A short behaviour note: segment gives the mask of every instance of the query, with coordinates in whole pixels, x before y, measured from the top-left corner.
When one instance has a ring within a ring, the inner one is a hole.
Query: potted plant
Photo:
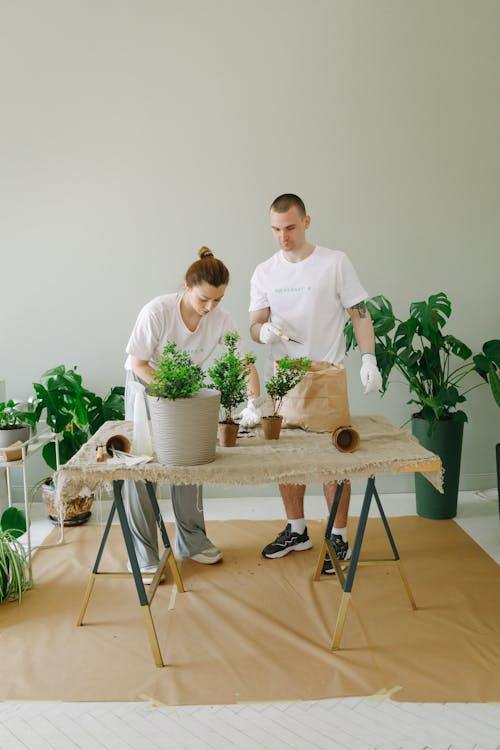
[[[34,414],[37,422],[44,413],[48,427],[59,436],[57,440],[60,464],[66,463],[107,420],[124,420],[124,386],[114,386],[104,399],[83,386],[81,375],[75,369],[68,369],[62,364],[43,373],[39,383],[33,383],[36,396],[34,403]],[[94,497],[82,495],[68,502],[65,508],[64,525],[77,525],[88,520],[91,514],[90,510]],[[51,479],[45,479],[42,485],[42,495],[47,505],[50,519],[58,523],[58,512],[55,503],[55,492]],[[56,471],[56,445],[52,442],[44,446],[42,453],[44,459],[52,470]]]
[[[451,518],[456,515],[463,430],[467,417],[460,405],[465,403],[467,392],[488,381],[496,402],[500,407],[500,340],[490,340],[483,345],[481,353],[474,355],[466,344],[443,330],[451,314],[451,303],[444,291],[430,296],[427,300],[411,303],[407,320],[397,318],[389,301],[381,294],[366,303],[373,321],[376,342],[375,352],[382,377],[382,394],[387,391],[391,370],[396,369],[407,382],[411,397],[407,403],[417,405],[418,410],[412,417],[412,431],[422,444],[441,458],[444,470],[444,495],[436,491],[419,473],[415,477],[417,512],[426,518]],[[357,346],[349,320],[346,326],[346,350]],[[481,377],[479,382],[469,384],[472,373]]]
[[[158,461],[166,465],[195,465],[212,462],[215,458],[215,454],[220,400],[220,392],[205,387],[205,374],[201,367],[195,364],[188,352],[178,349],[175,342],[167,342],[153,377],[153,381],[146,389],[154,445]]]
[[[254,364],[256,360],[255,354],[249,353],[242,355],[237,351],[237,343],[241,336],[236,332],[229,332],[224,335],[223,341],[226,351],[219,357],[214,360],[214,364],[207,372],[213,382],[213,387],[220,392],[220,403],[223,410],[223,420],[219,421],[218,432],[219,445],[227,447],[235,447],[239,426],[235,420],[233,410],[246,399],[247,379],[250,372],[250,365]]]
[[[29,578],[27,574],[27,553],[23,545],[18,539],[26,530],[26,520],[23,512],[11,506],[2,513],[0,524],[0,602],[17,599],[20,604],[24,592],[29,586]]]
[[[273,411],[271,415],[262,418],[263,434],[266,439],[279,439],[283,418],[279,412],[283,399],[290,390],[300,383],[307,371],[310,364],[310,360],[303,358],[292,359],[288,355],[275,363],[275,373],[265,384],[265,388],[271,399]]]
[[[6,448],[18,442],[23,443],[29,439],[30,435],[30,426],[33,426],[36,420],[35,415],[31,412],[24,412],[17,409],[16,404],[12,399],[6,402],[0,402],[0,449]]]

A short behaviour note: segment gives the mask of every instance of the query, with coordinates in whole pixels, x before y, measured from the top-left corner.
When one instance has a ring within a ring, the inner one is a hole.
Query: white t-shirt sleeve
[[[250,304],[249,311],[254,311],[270,307],[269,300],[265,288],[260,281],[260,271],[259,266],[254,272],[251,278],[250,287]]]
[[[140,312],[129,339],[126,350],[127,354],[141,360],[150,361],[153,357],[157,344],[161,340],[163,332],[163,322],[152,305],[149,303],[144,306]]]
[[[352,263],[344,253],[340,263],[339,272],[339,296],[342,304],[345,309],[349,308],[358,303],[367,299],[369,296],[360,281]]]

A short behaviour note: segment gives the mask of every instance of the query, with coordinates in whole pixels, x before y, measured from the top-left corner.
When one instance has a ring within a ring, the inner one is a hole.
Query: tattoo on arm
[[[365,303],[363,301],[353,305],[352,309],[356,309],[358,312],[360,318],[366,318],[367,314],[367,309]]]

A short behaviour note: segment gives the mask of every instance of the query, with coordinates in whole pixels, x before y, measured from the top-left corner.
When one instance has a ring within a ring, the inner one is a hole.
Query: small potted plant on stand
[[[42,374],[39,383],[33,383],[36,396],[34,403],[34,413],[37,421],[45,411],[47,425],[57,436],[60,465],[66,463],[107,420],[124,420],[124,386],[114,386],[105,399],[82,386],[82,376],[73,369],[68,369],[62,364]],[[90,517],[94,495],[82,495],[67,502],[64,511],[64,526],[84,524]],[[58,523],[58,513],[52,479],[48,478],[41,483],[43,499],[46,503],[51,520]],[[50,442],[42,448],[42,454],[45,461],[52,470],[56,470],[56,451],[54,443]]]
[[[23,412],[17,409],[14,401],[10,400],[6,402],[0,402],[0,451],[17,443],[25,443],[30,437],[30,426],[35,426],[36,418],[33,412]],[[6,457],[9,458],[8,451]]]
[[[378,366],[382,375],[382,393],[386,393],[390,373],[395,367],[407,382],[411,397],[407,403],[417,405],[418,411],[412,415],[412,431],[424,447],[440,456],[444,470],[444,494],[438,493],[420,473],[415,475],[417,514],[427,518],[452,518],[456,516],[463,430],[468,415],[456,406],[465,402],[467,392],[489,381],[496,403],[500,407],[500,340],[491,340],[484,343],[481,353],[474,355],[468,346],[443,329],[451,314],[451,303],[444,291],[431,295],[427,300],[411,303],[409,319],[403,321],[397,318],[388,299],[379,294],[366,304],[372,318],[376,342],[375,351]],[[349,320],[346,326],[346,351],[356,346],[352,324]],[[466,380],[473,372],[483,380],[464,389]],[[461,361],[456,365],[454,358]]]
[[[303,358],[292,359],[287,355],[276,363],[274,375],[266,382],[265,387],[271,399],[273,408],[273,412],[271,416],[262,417],[263,433],[266,439],[278,439],[280,435],[283,418],[279,412],[284,396],[297,385],[301,382],[310,364],[310,360]]]
[[[250,370],[250,365],[255,364],[256,358],[251,352],[241,356],[237,350],[237,343],[240,337],[237,332],[226,333],[223,340],[226,350],[222,355],[215,360],[213,366],[207,371],[213,382],[213,386],[221,393],[220,400],[221,406],[224,412],[224,419],[219,422],[218,429],[218,435],[219,445],[226,447],[235,447],[239,426],[233,415],[233,410],[246,399],[247,380]]]
[[[208,463],[215,460],[216,444],[220,402],[220,392],[204,387],[205,374],[201,367],[195,365],[189,353],[178,349],[175,342],[168,342],[164,349],[151,383],[146,388],[147,399],[151,421],[152,436],[157,458],[161,464],[176,466],[188,466]]]

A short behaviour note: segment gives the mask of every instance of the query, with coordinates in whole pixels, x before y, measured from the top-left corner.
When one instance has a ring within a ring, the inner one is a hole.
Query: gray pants
[[[178,485],[170,484],[173,509],[176,521],[176,534],[174,552],[176,557],[188,557],[196,554],[206,549],[209,544],[206,535],[202,499],[202,487],[197,485]],[[140,568],[157,565],[159,561],[158,542],[158,527],[144,481],[124,481],[124,502],[126,515],[131,531],[138,562]]]
[[[158,529],[156,520],[144,481],[128,481],[124,481],[124,506],[140,568],[158,565],[159,560],[158,543]],[[197,485],[170,485],[173,509],[176,521],[176,535],[174,551],[176,556],[187,557],[194,555],[206,549],[209,544],[206,535],[203,510],[202,487]],[[127,371],[125,399],[125,419],[133,420],[134,399],[128,386],[133,380],[141,382],[131,371]]]

